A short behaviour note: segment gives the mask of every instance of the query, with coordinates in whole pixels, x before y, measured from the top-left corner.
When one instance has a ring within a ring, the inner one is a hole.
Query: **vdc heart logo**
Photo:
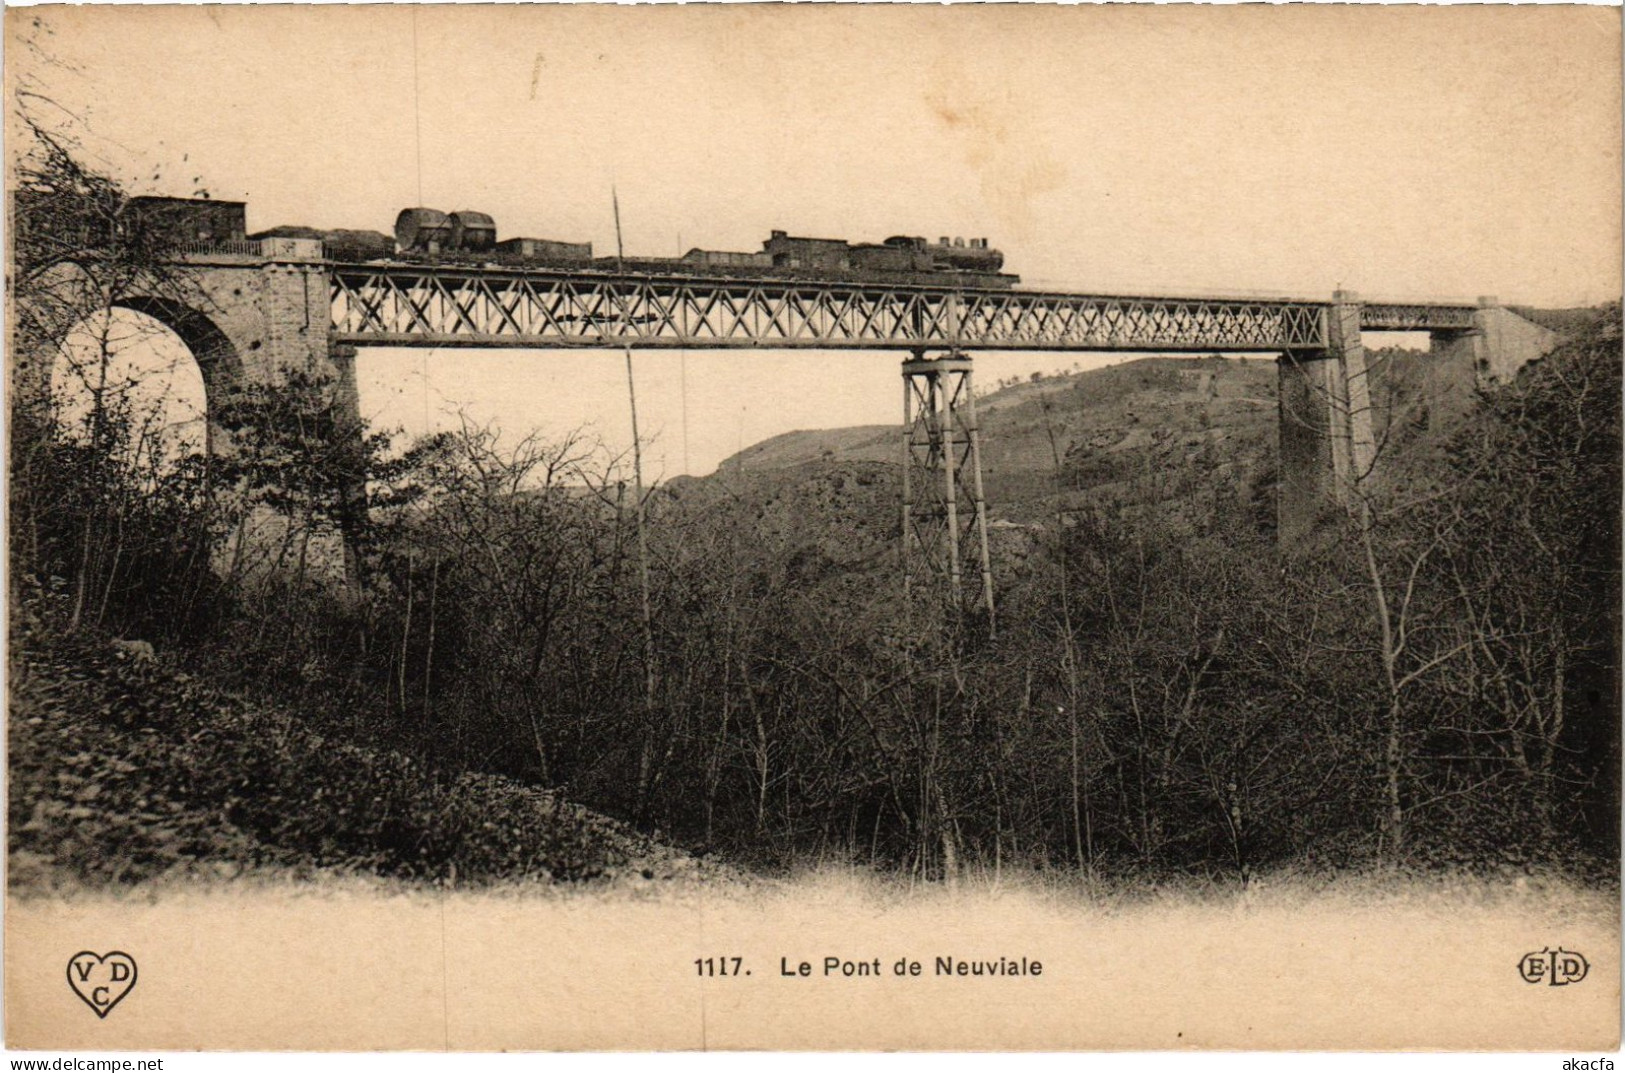
[[[134,959],[125,953],[117,951],[102,955],[82,950],[70,959],[67,970],[68,981],[74,992],[101,1018],[105,1018],[136,984],[137,972]]]

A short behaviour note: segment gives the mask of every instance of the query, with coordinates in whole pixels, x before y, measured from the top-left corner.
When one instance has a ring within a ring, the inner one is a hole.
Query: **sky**
[[[891,234],[987,236],[1028,286],[1098,291],[1326,295],[1339,286],[1369,296],[1477,298],[1550,305],[1593,303],[1620,295],[1620,9],[1597,7],[750,7],[389,7],[10,8],[8,67],[47,94],[97,162],[139,191],[246,200],[251,230],[292,223],[387,230],[402,206],[489,211],[502,233],[615,245],[610,189],[618,192],[628,254],[672,255],[691,246],[755,251],[771,229],[872,242]],[[791,429],[900,421],[899,355],[690,352],[635,355],[640,416],[654,473],[705,472],[741,446]],[[631,442],[621,354],[366,350],[358,361],[364,413],[385,427],[442,428],[457,411],[516,432],[587,427],[619,447]],[[980,382],[1103,360],[1073,355],[982,355]],[[14,46],[32,34],[53,63]]]

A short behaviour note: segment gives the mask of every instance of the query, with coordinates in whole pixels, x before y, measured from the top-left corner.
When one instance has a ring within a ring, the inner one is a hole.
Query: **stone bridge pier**
[[[274,238],[251,242],[236,242],[208,252],[182,255],[149,281],[127,287],[111,297],[98,291],[95,273],[70,264],[58,268],[42,289],[64,311],[61,324],[50,323],[49,334],[59,338],[41,343],[38,352],[15,351],[11,363],[12,418],[28,421],[31,404],[48,401],[62,341],[75,325],[67,321],[94,309],[125,309],[148,315],[175,333],[195,359],[204,380],[208,429],[207,450],[218,455],[232,452],[232,434],[219,423],[222,405],[236,392],[257,385],[276,386],[297,373],[327,381],[346,417],[359,419],[353,348],[330,344],[330,277],[320,241],[292,238]],[[261,574],[282,556],[293,530],[291,522],[266,508],[256,508],[223,555],[222,569],[240,570],[245,576]],[[304,543],[299,561],[315,560],[311,577],[340,577],[347,569],[347,552],[335,533],[323,533]]]
[[[229,242],[176,257],[161,287],[135,288],[112,303],[154,316],[184,340],[201,368],[208,395],[211,451],[230,452],[232,438],[215,420],[221,403],[241,386],[276,383],[295,371],[328,378],[346,415],[356,419],[355,346],[516,347],[547,349],[605,346],[870,349],[973,348],[1279,353],[1279,540],[1289,549],[1357,503],[1360,489],[1381,474],[1380,442],[1386,415],[1374,413],[1372,376],[1362,332],[1430,330],[1432,352],[1416,373],[1431,413],[1465,412],[1477,388],[1506,379],[1556,345],[1557,334],[1488,299],[1469,304],[1364,303],[1353,292],[1337,291],[1330,303],[1233,299],[1136,298],[1014,290],[969,293],[810,281],[750,288],[688,276],[624,279],[552,269],[357,264],[328,260],[316,239],[271,238]],[[13,398],[46,396],[55,355],[17,355],[13,362]]]
[[[1378,422],[1374,420],[1371,375],[1361,329],[1362,301],[1354,292],[1338,291],[1327,310],[1326,349],[1317,351],[1288,351],[1278,358],[1279,456],[1278,539],[1284,550],[1301,545],[1320,525],[1355,506],[1360,490],[1378,477],[1381,461],[1377,447]],[[1492,297],[1484,297],[1473,314],[1471,328],[1430,331],[1430,354],[1423,366],[1421,393],[1430,413],[1464,414],[1479,389],[1508,381],[1526,364],[1543,356],[1558,343],[1558,334],[1505,308]]]
[[[112,306],[149,315],[179,336],[199,366],[206,387],[212,450],[230,449],[228,443],[216,441],[215,413],[232,391],[254,384],[276,385],[296,370],[330,378],[341,391],[353,381],[353,369],[329,342],[329,278],[319,241],[286,238],[239,244],[244,251],[187,255],[145,285],[132,285],[110,299],[94,293],[96,280],[75,266],[63,266],[46,287],[63,298],[62,306],[78,311]],[[11,381],[14,400],[47,399],[60,341],[37,354],[17,353],[12,361]],[[64,336],[74,325],[65,322],[55,329]]]

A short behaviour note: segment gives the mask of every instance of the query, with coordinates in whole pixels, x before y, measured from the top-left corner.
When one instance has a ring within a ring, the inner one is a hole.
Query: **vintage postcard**
[[[1591,6],[577,5],[553,6],[34,6],[5,11],[7,326],[5,1047],[58,1051],[1107,1050],[1615,1050],[1620,1039],[1621,9]]]

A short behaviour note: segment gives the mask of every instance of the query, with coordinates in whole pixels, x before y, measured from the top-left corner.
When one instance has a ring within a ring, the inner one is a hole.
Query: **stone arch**
[[[216,451],[225,441],[217,420],[221,402],[242,380],[245,365],[239,347],[211,315],[181,299],[152,294],[125,294],[106,304],[95,279],[78,264],[65,261],[34,282],[34,289],[41,295],[42,315],[36,318],[42,331],[12,353],[10,374],[13,418],[18,418],[19,403],[29,412],[50,400],[54,368],[71,333],[97,311],[126,311],[147,316],[174,334],[190,354],[203,378],[208,451]]]
[[[243,362],[236,345],[208,314],[178,301],[152,296],[134,296],[116,302],[115,307],[149,316],[174,333],[190,352],[203,377],[210,450],[216,450],[221,442],[217,421],[221,401],[242,382]]]

